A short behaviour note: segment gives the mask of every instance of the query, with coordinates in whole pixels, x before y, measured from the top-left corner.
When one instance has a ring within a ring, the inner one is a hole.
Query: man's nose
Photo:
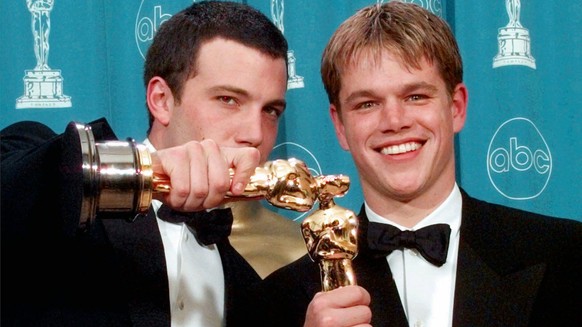
[[[406,113],[406,110],[400,102],[396,101],[389,101],[382,109],[382,113],[378,123],[380,128],[385,132],[389,131],[392,132],[398,132],[403,129],[410,126],[410,122]]]
[[[258,110],[254,110],[251,112],[245,112],[240,115],[240,121],[235,123],[239,124],[238,132],[236,138],[236,142],[243,145],[253,147],[258,147],[263,141],[262,116],[262,112]]]

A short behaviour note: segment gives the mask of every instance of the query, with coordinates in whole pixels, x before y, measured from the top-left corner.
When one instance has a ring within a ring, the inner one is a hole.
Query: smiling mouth
[[[418,142],[407,142],[409,143],[405,143],[398,145],[394,145],[382,148],[380,152],[385,155],[392,155],[401,154],[417,150],[418,149],[422,146],[422,144]]]

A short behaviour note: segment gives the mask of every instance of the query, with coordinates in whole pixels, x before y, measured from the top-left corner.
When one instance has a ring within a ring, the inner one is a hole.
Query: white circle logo
[[[169,12],[174,13],[183,8],[183,4],[176,3],[176,1],[166,1],[142,0],[136,17],[135,26],[135,38],[137,47],[143,59],[145,59],[147,50],[151,44],[156,33],[160,25],[172,17],[173,16]]]
[[[533,122],[523,117],[517,117],[507,121],[500,126],[493,136],[488,148],[487,159],[487,169],[490,181],[497,191],[504,196],[513,200],[525,200],[535,198],[543,192],[549,181],[552,169],[552,159],[550,150],[543,136]]]

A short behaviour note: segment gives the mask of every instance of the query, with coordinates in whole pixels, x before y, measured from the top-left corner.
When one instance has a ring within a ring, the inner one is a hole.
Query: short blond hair
[[[422,59],[436,65],[447,87],[448,92],[452,95],[454,89],[463,79],[463,72],[462,61],[457,43],[449,26],[444,20],[425,9],[415,4],[392,1],[387,3],[371,5],[361,9],[341,24],[332,36],[324,50],[321,63],[321,77],[330,102],[339,109],[339,94],[341,87],[341,74],[349,66],[355,64],[365,56],[371,56],[372,60],[379,61],[383,51],[387,51],[399,58],[409,67],[419,69]]]

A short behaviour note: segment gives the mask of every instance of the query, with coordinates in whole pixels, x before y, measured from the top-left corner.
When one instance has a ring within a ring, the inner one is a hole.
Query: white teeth
[[[406,144],[395,145],[383,148],[381,151],[382,154],[391,154],[389,155],[396,154],[400,154],[416,150],[416,149],[420,148],[421,144],[414,142],[404,143]]]

